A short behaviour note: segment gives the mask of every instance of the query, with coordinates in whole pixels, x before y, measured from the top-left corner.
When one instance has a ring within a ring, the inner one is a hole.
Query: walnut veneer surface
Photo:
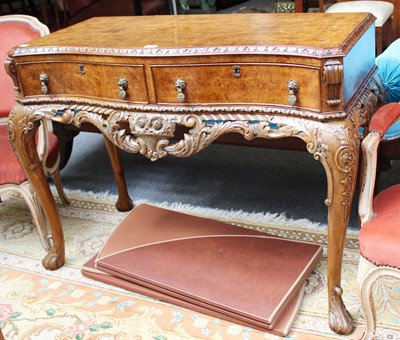
[[[344,241],[357,178],[360,136],[359,128],[367,124],[384,92],[374,65],[375,52],[374,17],[366,13],[334,14],[309,13],[305,14],[236,14],[94,18],[11,50],[5,67],[13,79],[19,103],[10,115],[9,132],[16,153],[43,207],[50,226],[51,247],[43,261],[45,268],[56,269],[64,264],[64,238],[56,207],[34,147],[34,134],[40,121],[46,117],[59,125],[81,128],[86,124],[94,125],[105,137],[115,173],[119,175],[120,208],[131,208],[117,149],[141,154],[153,160],[169,155],[188,158],[219,139],[234,134],[243,136],[243,140],[274,140],[287,137],[301,139],[311,155],[323,165],[327,175],[328,239],[328,270],[329,324],[336,333],[347,334],[353,330],[352,318],[343,304],[340,277]]]
[[[296,14],[269,15],[266,19],[265,14],[253,14],[250,20],[247,14],[235,14],[234,20],[231,15],[202,15],[134,17],[95,18],[53,33],[48,36],[30,43],[29,47],[50,46],[79,46],[103,48],[107,46],[114,48],[142,48],[149,45],[156,45],[161,48],[204,47],[230,45],[238,46],[243,45],[288,45],[307,46],[321,48],[338,48],[354,31],[356,22],[360,23],[365,14],[354,14],[359,19],[349,20],[348,14],[342,14],[335,17],[318,13],[309,13],[307,19],[301,14]],[[208,35],[204,37],[206,27]]]

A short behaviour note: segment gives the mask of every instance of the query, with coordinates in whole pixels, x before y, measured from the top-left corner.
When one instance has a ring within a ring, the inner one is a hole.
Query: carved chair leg
[[[57,168],[53,174],[53,178],[56,189],[61,200],[64,206],[69,205],[70,203],[70,202],[64,191],[61,180],[60,172],[61,171]]]
[[[376,310],[374,302],[373,288],[376,281],[381,278],[386,277],[391,277],[400,279],[400,270],[394,267],[376,266],[371,263],[364,258],[360,257],[357,281],[358,290],[361,303],[365,316],[365,330],[362,340],[370,340],[375,339],[376,327]]]
[[[4,192],[10,191],[18,193],[24,201],[29,210],[31,214],[32,222],[36,229],[38,233],[39,239],[44,249],[49,250],[50,248],[50,241],[48,235],[48,230],[47,230],[44,216],[43,211],[38,203],[37,198],[30,185],[28,181],[26,181],[20,184],[10,184],[0,188],[0,195]]]
[[[31,213],[33,223],[36,228],[39,235],[39,238],[45,250],[49,250],[51,246],[49,235],[46,225],[44,214],[43,210],[38,202],[36,195],[33,190],[29,182],[25,182],[20,185],[21,191],[21,195],[26,203]]]
[[[386,49],[393,41],[393,36],[394,38],[393,31],[393,17],[389,17],[389,18],[382,27],[382,51]]]
[[[383,51],[383,40],[382,31],[382,27],[376,27],[376,47],[376,55],[380,55]]]
[[[370,340],[374,339],[375,330],[376,326],[376,317],[375,319],[376,312],[373,300],[373,286],[377,278],[370,275],[376,267],[370,263],[362,257],[360,257],[357,278],[357,283],[361,304],[364,311],[366,323],[365,331],[362,339],[366,340]]]

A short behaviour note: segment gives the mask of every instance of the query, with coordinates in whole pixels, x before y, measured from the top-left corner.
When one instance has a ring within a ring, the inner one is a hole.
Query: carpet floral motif
[[[112,231],[127,214],[116,211],[113,202],[80,197],[71,197],[71,207],[58,206],[64,230],[66,243],[66,265],[55,272],[45,270],[40,263],[45,254],[30,220],[30,215],[22,200],[14,195],[2,197],[0,208],[0,299],[0,328],[7,339],[99,339],[103,340],[118,339],[145,339],[164,340],[189,339],[279,339],[276,336],[166,303],[83,277],[80,272],[80,266],[100,249]],[[325,249],[323,257],[307,280],[303,302],[288,339],[330,339],[341,338],[330,331],[327,322],[327,305],[326,278],[327,266]],[[375,287],[378,315],[378,337],[384,339],[400,339],[400,284],[394,280],[386,279],[380,281]],[[355,319],[356,329],[349,339],[358,339],[362,331],[363,316],[359,305],[355,282],[359,255],[356,235],[348,238],[345,245],[342,279],[345,304]],[[254,228],[275,235],[292,239],[319,243],[325,246],[327,241],[326,231],[314,230],[260,223],[260,224],[242,224],[243,227]]]

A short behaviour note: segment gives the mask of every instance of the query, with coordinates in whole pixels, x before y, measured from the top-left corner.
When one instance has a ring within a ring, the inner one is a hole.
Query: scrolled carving
[[[384,104],[386,101],[386,89],[382,80],[378,73],[377,73],[375,69],[374,75],[370,78],[372,79],[360,89],[358,95],[354,97],[358,99],[354,102],[349,105],[349,116],[351,120],[354,124],[356,129],[368,122],[375,111],[377,106],[379,103]]]
[[[14,148],[14,146],[13,142],[15,139],[15,133],[13,120],[12,120],[15,115],[17,111],[16,112],[15,106],[11,111],[9,115],[8,124],[8,138],[10,141],[13,148]]]
[[[354,146],[349,143],[351,130],[348,128],[342,126],[336,130],[334,134],[340,142],[341,145],[336,152],[335,158],[336,164],[339,170],[347,173],[351,171],[349,170],[355,166],[355,153]]]
[[[327,160],[329,151],[329,146],[323,142],[320,136],[319,137],[320,130],[317,126],[313,129],[308,130],[308,136],[309,140],[306,146],[308,152],[313,154],[315,160],[320,161],[324,168],[326,173],[327,179],[327,197],[324,202],[326,206],[330,206],[332,203],[333,190],[332,183],[332,171],[329,165]]]
[[[336,163],[340,171],[348,173],[350,172],[351,168],[355,166],[354,151],[348,146],[341,146],[336,152]]]
[[[344,186],[343,196],[344,198],[343,205],[350,206],[351,204],[354,181],[353,173],[358,161],[357,153],[355,148],[357,148],[360,142],[358,133],[353,133],[352,129],[342,126],[335,130],[334,134],[339,141],[340,145],[336,151],[334,160],[336,167],[345,175],[341,181]]]
[[[27,116],[29,121],[22,123],[30,129],[36,120],[35,115],[40,115],[58,122],[73,124],[79,127],[84,121],[94,125],[116,145],[120,148],[131,153],[139,153],[154,161],[169,155],[177,157],[188,157],[201,151],[223,135],[229,133],[238,133],[248,140],[256,138],[273,139],[288,137],[297,137],[304,140],[308,150],[325,168],[328,181],[328,192],[325,204],[329,206],[332,202],[332,170],[327,158],[330,149],[320,136],[320,122],[315,122],[304,119],[296,119],[292,117],[272,116],[258,116],[256,121],[246,119],[240,120],[234,120],[231,114],[219,115],[216,121],[214,115],[189,115],[129,112],[116,110],[108,108],[71,105],[67,106],[48,107],[32,106],[25,109],[32,114]],[[333,132],[340,144],[335,154],[335,166],[345,175],[342,181],[345,186],[343,193],[344,200],[343,204],[348,206],[351,202],[351,190],[355,180],[350,174],[355,165],[355,146],[350,142],[353,131],[348,127],[340,127]],[[184,134],[182,139],[171,143],[178,124],[188,128],[188,132]]]
[[[133,112],[143,112],[169,114],[174,114],[178,112],[184,114],[193,114],[205,116],[212,116],[217,120],[230,114],[232,120],[237,119],[256,119],[260,115],[262,119],[266,115],[284,115],[301,118],[307,118],[319,121],[329,121],[339,119],[343,119],[349,114],[346,112],[318,113],[318,112],[303,110],[298,110],[294,108],[290,108],[248,105],[211,106],[176,106],[170,105],[166,106],[134,104],[119,102],[98,101],[85,98],[49,97],[34,97],[30,98],[17,99],[22,104],[28,106],[38,105],[42,106],[49,105],[66,105],[80,109],[84,107],[94,107],[108,108],[110,111],[115,110],[121,110]]]
[[[330,106],[336,106],[341,103],[340,92],[341,87],[343,79],[344,71],[343,64],[337,60],[328,60],[324,66],[324,73],[325,81],[327,85],[328,89],[328,95],[327,104]]]
[[[232,114],[218,115],[218,121],[213,115],[175,114],[169,114],[130,112],[98,107],[74,105],[55,105],[45,106],[35,105],[25,107],[27,114],[26,119],[31,120],[23,123],[28,128],[35,121],[44,117],[65,124],[73,124],[79,127],[85,122],[93,124],[116,145],[127,152],[142,154],[154,161],[169,154],[178,157],[187,157],[202,150],[224,134],[229,133],[238,133],[248,140],[256,138],[274,139],[286,137],[297,137],[302,139],[307,143],[309,152],[314,153],[324,148],[319,146],[312,131],[317,129],[319,123],[306,120],[279,116],[256,116],[257,120],[242,119],[236,120],[242,116],[237,115],[235,120]],[[181,139],[171,144],[177,125],[185,126],[188,130]]]
[[[16,123],[19,129],[15,129],[14,119],[18,112],[19,108],[18,109],[16,105],[11,111],[9,115],[8,126],[8,134],[9,140],[14,151],[16,150],[16,146],[17,140],[21,139],[24,140],[26,135],[33,132],[39,125],[39,122],[41,118],[40,114],[35,113],[37,112],[30,113],[26,111],[28,114],[22,118]],[[33,169],[43,166],[39,158],[36,162],[31,162],[28,158],[26,154],[22,154],[21,156],[26,162],[28,169]],[[15,132],[18,131],[18,133]]]
[[[25,116],[18,121],[18,123],[20,134],[26,134],[30,133],[33,129],[36,129],[39,125],[43,115],[39,112],[37,111],[33,108],[27,107],[29,108],[25,108],[26,114]],[[12,112],[15,110],[16,113],[17,109],[15,107]],[[19,138],[19,136],[14,136],[14,138]]]
[[[20,90],[19,85],[17,71],[14,60],[11,58],[7,58],[7,59],[4,64],[4,65],[6,72],[12,79],[14,87],[14,90],[18,91]]]
[[[212,125],[205,124],[199,117],[192,115],[187,115],[179,122],[190,129],[188,133],[185,133],[183,139],[172,145],[165,146],[165,150],[169,154],[178,157],[187,157],[195,154],[202,150],[222,135],[230,132],[234,132],[249,135],[249,131],[247,122],[231,122],[233,121],[217,122]]]

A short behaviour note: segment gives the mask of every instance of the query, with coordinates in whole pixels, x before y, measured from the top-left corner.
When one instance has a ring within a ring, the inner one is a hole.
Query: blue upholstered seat
[[[400,137],[400,121],[398,121],[392,125],[387,131],[385,134],[385,139],[394,139],[392,138]]]
[[[378,67],[378,72],[382,78],[387,90],[387,102],[400,102],[400,39],[397,39],[381,54],[376,58],[376,64]]]
[[[387,103],[396,102],[400,102],[400,39],[397,39],[381,54],[376,58],[376,64],[378,67],[378,72],[382,79],[386,89],[387,95]],[[400,137],[400,121],[398,121],[389,128],[385,135],[385,139],[391,139],[396,137]]]

